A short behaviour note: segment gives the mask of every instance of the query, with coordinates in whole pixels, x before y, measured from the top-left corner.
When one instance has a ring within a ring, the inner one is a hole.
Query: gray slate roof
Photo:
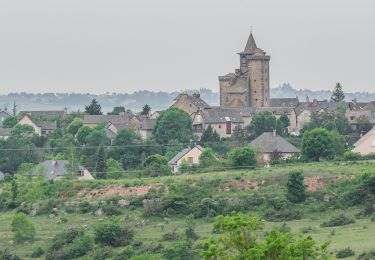
[[[10,136],[11,130],[11,128],[0,128],[0,136],[3,137]]]
[[[189,102],[193,104],[197,107],[203,109],[203,108],[207,108],[211,107],[200,97],[200,94],[195,94],[189,95],[185,93],[180,93],[175,99],[176,102],[178,100],[182,97],[180,96],[186,95]]]
[[[53,180],[59,176],[63,176],[69,173],[68,168],[69,164],[69,160],[46,160],[38,165],[34,170],[33,174],[39,174],[42,169],[43,172],[48,180]],[[79,169],[83,170],[85,168],[79,165]]]
[[[212,108],[201,110],[200,113],[205,123],[205,124],[224,123],[228,121],[227,119],[228,119],[233,123],[243,123],[243,117],[249,117],[255,112],[253,108],[249,107],[239,108],[228,108],[214,107],[210,107]]]
[[[124,115],[85,115],[84,118],[83,123],[86,124],[99,124],[104,123],[106,124],[111,123],[117,127],[122,128],[129,127],[133,127],[131,123],[131,119],[133,115],[129,113],[125,113]]]
[[[55,130],[57,127],[57,123],[56,121],[52,122],[46,121],[34,121],[35,124],[43,130]]]
[[[298,104],[299,103],[299,99],[297,98],[274,98],[270,99],[270,107],[296,107]]]
[[[184,149],[171,159],[168,163],[169,165],[173,165],[177,164],[178,161],[189,152],[194,148],[196,147],[202,151],[203,151],[203,147],[199,146],[201,145],[196,145],[195,147],[191,148],[186,148]]]
[[[295,110],[297,115],[301,114],[303,111],[307,110],[313,113],[314,113],[318,112],[322,110],[331,111],[331,112],[335,111],[340,107],[348,108],[350,104],[349,102],[340,102],[320,101],[314,101],[312,102],[302,102],[297,106]]]
[[[265,52],[263,50],[258,48],[255,41],[253,36],[252,33],[251,33],[249,37],[243,53],[261,53]]]
[[[63,117],[65,115],[65,111],[63,110],[45,110],[43,111],[22,111],[19,113],[31,114],[29,115],[40,116],[58,116]]]
[[[143,130],[154,130],[156,126],[156,119],[147,118],[143,118],[140,123],[140,129]]]
[[[260,152],[263,153],[271,153],[276,150],[280,152],[281,153],[300,153],[300,150],[296,147],[287,141],[287,140],[280,136],[271,132],[265,132],[250,143],[250,146],[254,148],[255,150]]]

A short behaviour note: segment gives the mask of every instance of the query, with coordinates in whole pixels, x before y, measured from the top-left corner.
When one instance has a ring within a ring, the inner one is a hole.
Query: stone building
[[[220,87],[220,107],[265,107],[269,106],[270,99],[269,82],[269,66],[270,56],[266,55],[266,52],[257,47],[253,35],[251,33],[247,43],[243,52],[238,53],[240,57],[240,68],[235,70],[235,73],[230,73],[224,76],[219,77]]]
[[[197,93],[190,95],[187,93],[180,93],[174,100],[174,102],[171,107],[179,108],[179,109],[183,110],[188,113],[191,117],[198,111],[202,109],[205,109],[211,107],[199,96],[201,95]]]

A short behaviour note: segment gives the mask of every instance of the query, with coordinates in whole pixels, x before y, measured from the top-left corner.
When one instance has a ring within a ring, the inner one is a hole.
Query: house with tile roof
[[[190,95],[186,93],[181,93],[175,98],[174,102],[171,107],[179,108],[187,113],[192,117],[198,111],[204,109],[210,108],[210,106],[201,98],[199,93],[197,93]]]
[[[168,163],[169,167],[170,166],[173,173],[178,173],[182,162],[187,162],[190,166],[199,165],[199,158],[202,153],[204,149],[201,146],[197,145],[193,147],[189,147],[184,149],[171,159]]]
[[[19,125],[28,125],[34,128],[35,132],[40,136],[46,136],[53,132],[57,127],[57,123],[56,121],[50,122],[52,121],[37,121],[32,119],[31,116],[27,115],[26,115],[16,124]]]
[[[300,153],[301,151],[296,147],[290,143],[284,138],[278,135],[274,132],[265,132],[250,143],[250,146],[256,151],[258,155],[262,160],[262,161],[266,163],[272,160],[272,154],[277,153],[280,159],[289,157]]]

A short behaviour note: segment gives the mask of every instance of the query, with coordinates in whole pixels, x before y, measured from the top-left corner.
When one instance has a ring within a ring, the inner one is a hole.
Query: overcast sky
[[[116,92],[132,92],[138,90],[170,91],[187,89],[208,88],[219,91],[218,76],[233,72],[239,65],[238,52],[243,50],[252,27],[257,45],[271,55],[270,72],[272,88],[287,81],[296,88],[309,89],[331,89],[339,80],[347,91],[375,91],[375,0],[261,0],[257,1],[245,0],[84,0],[0,0],[0,93],[16,92],[86,92],[95,93]]]

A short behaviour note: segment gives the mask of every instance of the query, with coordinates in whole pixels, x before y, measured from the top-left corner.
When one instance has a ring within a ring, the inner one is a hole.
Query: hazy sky
[[[142,89],[168,91],[187,89],[208,88],[219,91],[218,76],[234,71],[239,65],[238,52],[243,50],[252,25],[256,43],[271,56],[270,72],[272,88],[287,81],[297,88],[322,89],[331,89],[337,81],[341,81],[346,91],[375,91],[375,0],[261,0],[257,1],[245,0],[100,0],[0,0],[0,93],[20,91],[33,92],[89,92],[94,93],[115,92],[131,92]]]

